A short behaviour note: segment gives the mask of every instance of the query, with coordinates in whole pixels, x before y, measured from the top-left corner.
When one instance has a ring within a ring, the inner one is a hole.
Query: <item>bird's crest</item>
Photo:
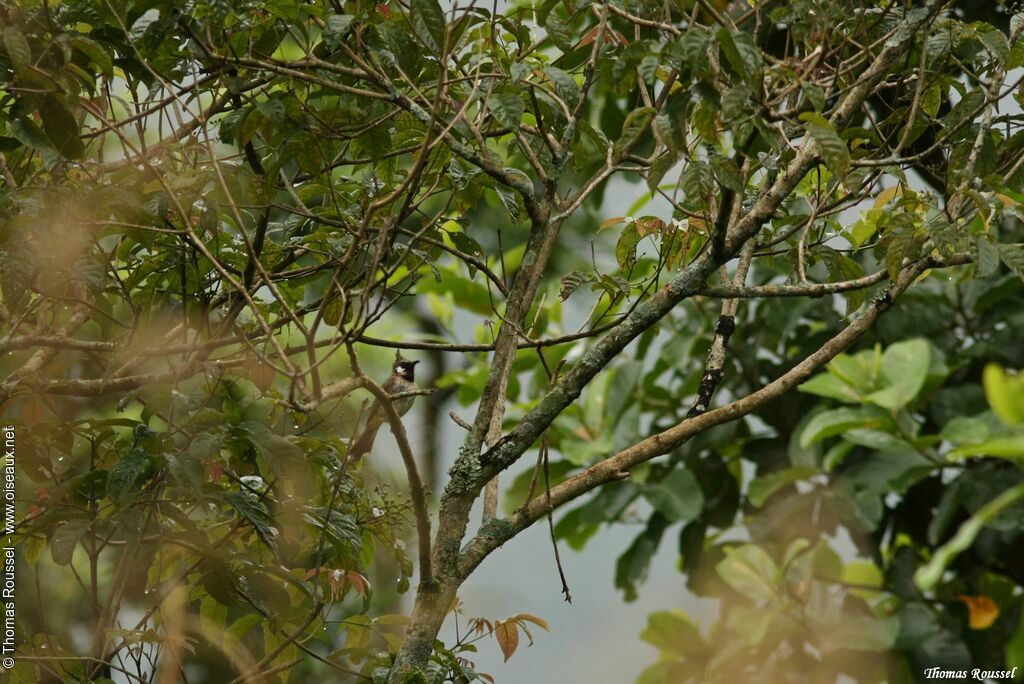
[[[415,365],[420,362],[417,360],[410,360],[403,357],[400,351],[396,351],[395,359],[393,367],[393,371],[407,380],[411,381],[414,380],[414,373]]]

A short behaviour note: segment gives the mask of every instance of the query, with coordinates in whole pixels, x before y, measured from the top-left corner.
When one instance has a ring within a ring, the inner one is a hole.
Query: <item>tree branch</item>
[[[349,356],[355,379],[376,398],[385,413],[386,418],[397,443],[406,469],[414,515],[416,521],[421,583],[429,585],[433,582],[434,576],[432,567],[430,518],[428,510],[425,492],[403,422],[391,403],[393,399],[383,388],[363,373],[359,365],[354,350],[348,345]]]
[[[513,515],[481,530],[466,546],[460,557],[459,572],[464,578],[491,552],[545,515],[550,507],[557,507],[603,484],[625,478],[633,467],[675,449],[691,437],[712,427],[746,416],[766,403],[780,397],[800,384],[862,336],[895,302],[928,266],[928,259],[903,268],[897,281],[875,299],[862,317],[853,322],[794,367],[771,383],[752,393],[725,406],[685,419],[675,426],[645,439],[586,469],[552,488],[550,494],[538,495]]]

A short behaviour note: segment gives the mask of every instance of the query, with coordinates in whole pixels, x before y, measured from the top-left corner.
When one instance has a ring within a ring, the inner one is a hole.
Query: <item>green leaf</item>
[[[746,67],[728,28],[723,26],[716,33],[715,37],[723,55],[724,55],[728,64],[740,75],[746,77]]]
[[[79,126],[77,121],[61,100],[55,96],[47,96],[42,99],[39,110],[43,125],[43,129],[56,150],[68,159],[81,159],[84,155],[85,150],[84,145],[79,135]]]
[[[821,87],[801,79],[800,83],[801,89],[807,99],[811,104],[815,111],[820,112],[825,109],[826,101],[825,92]]]
[[[749,34],[739,30],[731,32],[725,27],[721,27],[716,34],[716,39],[728,63],[737,73],[746,78],[750,78],[759,71],[762,65],[762,57],[761,52]]]
[[[969,445],[978,444],[985,441],[990,436],[990,427],[988,422],[978,417],[956,416],[942,428],[939,437],[956,445]]]
[[[737,30],[732,33],[732,37],[736,48],[740,55],[747,74],[754,77],[763,65],[763,59],[761,51],[751,34],[745,31]]]
[[[411,0],[410,4],[412,24],[417,33],[428,46],[440,51],[445,45],[446,22],[443,10],[437,0]]]
[[[889,382],[888,386],[870,394],[865,398],[870,402],[893,411],[901,409],[915,399],[923,387],[931,364],[931,347],[924,339],[916,339],[894,344],[888,347],[883,354],[881,362],[883,376]]]
[[[900,625],[899,619],[894,616],[881,619],[855,615],[846,615],[836,624],[831,626],[824,635],[824,646],[828,650],[883,652],[891,648],[899,635]]]
[[[518,222],[520,213],[519,205],[520,197],[517,191],[505,185],[498,183],[493,188],[507,212],[514,221]]]
[[[951,256],[962,249],[963,241],[955,226],[939,211],[926,222],[925,226],[938,251],[944,256]]]
[[[710,34],[705,28],[698,26],[693,26],[686,31],[679,40],[677,51],[693,70],[706,70],[708,62],[706,53],[710,42]]]
[[[496,120],[504,126],[514,130],[518,129],[525,109],[524,102],[520,96],[513,94],[498,94],[492,96],[489,100],[489,104]]]
[[[627,602],[635,600],[637,596],[636,586],[646,578],[651,560],[656,552],[662,536],[667,526],[667,521],[661,516],[656,513],[651,517],[643,533],[639,535],[625,552],[617,559],[614,582],[616,588],[624,590],[624,598]]]
[[[974,261],[977,277],[982,278],[986,278],[993,275],[998,271],[1000,255],[999,251],[993,243],[985,236],[980,235],[975,238],[972,244],[972,257]]]
[[[966,478],[961,477],[956,480],[946,487],[937,505],[935,513],[929,522],[927,530],[927,539],[929,544],[936,545],[941,541],[963,502]]]
[[[261,422],[254,420],[242,421],[241,426],[245,431],[254,447],[263,455],[269,458],[273,458],[277,461],[298,459],[303,455],[300,448],[285,437],[277,434]]]
[[[963,134],[961,126],[979,113],[986,100],[986,94],[980,87],[966,93],[943,119],[942,124],[948,131]]]
[[[808,132],[815,141],[826,166],[837,176],[841,178],[845,177],[851,166],[851,156],[846,144],[838,134],[832,124],[825,118],[819,114],[811,112],[806,112],[800,115],[800,119],[806,123]]]
[[[1005,244],[997,244],[996,248],[1003,263],[1014,273],[1024,281],[1024,248],[1017,245]]]
[[[559,279],[562,286],[560,290],[560,298],[565,301],[580,287],[584,284],[593,281],[593,275],[578,270],[574,270]]]
[[[825,372],[816,375],[806,382],[797,387],[798,391],[804,392],[838,400],[847,403],[859,404],[864,400],[859,393],[835,375]]]
[[[846,458],[856,445],[852,442],[845,439],[839,441],[831,447],[827,451],[822,459],[822,468],[827,472],[833,472],[843,461]]]
[[[636,223],[631,221],[626,226],[619,238],[616,244],[615,254],[618,265],[623,273],[628,272],[636,262],[636,247],[641,238],[637,229]]]
[[[866,408],[839,408],[818,413],[808,423],[800,436],[800,445],[805,448],[825,438],[843,433],[848,430],[855,428],[874,426],[882,422],[876,412]]]
[[[113,79],[113,61],[111,57],[104,48],[94,41],[86,37],[78,35],[79,36],[72,36],[69,41],[70,45],[88,58],[92,64],[96,66],[107,79]]]
[[[59,566],[68,566],[72,561],[74,551],[79,541],[90,525],[90,521],[86,519],[74,519],[57,525],[50,540],[50,549],[53,562]]]
[[[660,156],[653,161],[648,170],[646,181],[651,194],[655,192],[667,172],[679,162],[680,154],[673,152],[669,152]]]
[[[640,638],[662,651],[682,656],[700,652],[705,646],[699,629],[682,610],[673,610],[671,611],[657,611],[649,615],[646,628],[641,632]]]
[[[1002,31],[993,28],[980,34],[981,40],[988,50],[999,60],[1005,63],[1008,58],[1010,53],[1010,46],[1007,37]]]
[[[680,177],[680,184],[687,206],[697,207],[711,195],[713,182],[709,167],[701,161],[691,160],[687,165]]]
[[[615,160],[620,161],[627,156],[632,148],[649,127],[658,111],[652,107],[643,107],[632,111],[626,116],[619,139],[614,143],[613,156]]]
[[[777,599],[776,587],[779,577],[779,568],[769,555],[759,547],[753,544],[747,544],[739,547],[725,547],[726,557],[716,565],[716,571],[722,579],[738,592],[756,601]]]
[[[847,238],[854,247],[859,247],[863,244],[879,230],[878,220],[885,214],[882,209],[872,209],[862,213],[861,219],[854,223],[853,227],[848,231]]]
[[[842,567],[841,576],[842,581],[860,587],[874,587],[881,589],[884,585],[885,578],[880,568],[871,561],[853,561]],[[869,598],[879,593],[870,590],[852,590],[863,598]]]
[[[189,455],[196,459],[204,462],[220,454],[224,441],[224,436],[213,432],[205,431],[196,435],[190,444],[188,450]]]
[[[642,492],[643,496],[651,503],[654,508],[672,522],[689,521],[700,515],[704,504],[704,498],[700,487],[690,470],[676,469],[660,481],[652,484],[643,485]]]
[[[741,170],[732,159],[721,155],[711,155],[710,162],[710,166],[713,172],[714,176],[723,187],[736,193],[742,193],[745,185]]]
[[[759,606],[754,608],[740,605],[735,605],[730,608],[725,624],[739,637],[739,644],[749,646],[759,646],[774,626],[779,626],[783,619],[783,608],[778,602],[763,607]]]
[[[921,101],[921,110],[930,117],[935,117],[941,106],[942,89],[938,83],[926,87],[922,94]]]
[[[521,62],[513,62],[509,69],[513,82],[518,83],[528,78],[533,72],[533,67],[529,64]]]
[[[6,26],[3,31],[3,40],[5,49],[16,72],[24,69],[32,63],[32,56],[31,49],[27,40],[18,28],[14,26]]]
[[[549,77],[554,85],[556,93],[565,103],[570,109],[574,108],[579,98],[579,89],[574,77],[568,73],[554,66],[549,66],[545,68],[545,72]]]
[[[886,246],[885,257],[887,270],[891,279],[896,280],[902,270],[904,259],[912,259],[916,257],[922,241],[918,238],[915,225],[911,216],[905,213],[898,213],[890,219],[889,232]]]
[[[323,35],[325,43],[333,49],[337,47],[342,39],[346,34],[354,18],[352,15],[345,15],[333,14],[327,19]]]
[[[248,492],[229,492],[225,495],[225,499],[235,510],[239,516],[251,524],[260,540],[270,548],[275,548],[278,531],[273,525],[273,519],[264,503],[254,495]]]
[[[480,257],[484,257],[484,251],[480,244],[474,239],[464,232],[458,231],[449,231],[448,235],[455,247],[460,251],[471,256]]]
[[[1006,373],[1003,368],[996,364],[987,364],[983,372],[983,383],[987,400],[998,417],[1008,425],[1016,425],[1024,422],[1024,374],[1011,375]]]
[[[741,118],[743,114],[747,111],[747,106],[752,96],[750,89],[745,86],[741,85],[725,92],[722,96],[721,108],[723,118],[728,121],[734,121]]]
[[[53,147],[43,131],[28,117],[22,117],[10,123],[10,131],[15,139],[16,139],[24,145],[38,151],[48,151],[52,154]]]
[[[574,36],[572,29],[566,23],[561,21],[553,15],[549,15],[544,25],[549,37],[551,37],[556,46],[564,52],[568,52],[572,47]]]
[[[130,453],[124,456],[110,469],[107,479],[107,485],[106,489],[107,495],[116,505],[120,506],[126,503],[134,497],[137,482],[142,478],[149,466],[147,454],[139,449],[133,449]]]
[[[718,128],[716,118],[716,110],[706,101],[700,101],[693,110],[692,117],[692,124],[703,140],[709,143],[717,143],[718,139]]]
[[[237,618],[225,631],[226,642],[229,638],[229,642],[237,646],[239,641],[255,626],[264,622],[266,618],[256,612]]]
[[[1024,433],[1002,437],[996,437],[977,444],[960,447],[950,452],[949,457],[954,459],[975,456],[986,456],[1006,458],[1024,458]]]
[[[1024,668],[1024,620],[1020,620],[1017,627],[1008,641],[1005,649],[1006,657],[1006,666],[1009,668]]]
[[[748,499],[752,505],[759,508],[764,505],[768,498],[780,489],[797,481],[805,479],[820,472],[817,468],[806,466],[788,468],[761,476],[751,481],[748,491]]]
[[[678,155],[686,151],[686,127],[688,99],[684,94],[677,94],[669,97],[665,104],[652,123],[652,130],[656,139],[670,149],[673,155]]]
[[[946,569],[955,558],[970,547],[986,524],[1006,508],[1024,497],[1024,482],[1008,489],[980,509],[962,525],[952,539],[937,550],[927,564],[918,569],[914,576],[915,583],[921,591],[931,591],[940,580]]]

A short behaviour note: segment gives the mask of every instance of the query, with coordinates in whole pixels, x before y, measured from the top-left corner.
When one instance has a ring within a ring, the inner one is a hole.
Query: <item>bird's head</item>
[[[408,381],[414,381],[415,367],[419,362],[418,360],[413,360],[405,359],[399,352],[396,356],[393,368],[393,372]]]

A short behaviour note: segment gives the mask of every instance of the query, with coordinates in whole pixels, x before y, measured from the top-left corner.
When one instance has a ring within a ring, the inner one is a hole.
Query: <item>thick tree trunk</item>
[[[458,581],[435,581],[428,585],[421,584],[418,589],[409,629],[404,643],[397,656],[388,680],[389,684],[414,684],[426,681],[425,667],[432,652],[434,642],[441,628],[458,589]]]

